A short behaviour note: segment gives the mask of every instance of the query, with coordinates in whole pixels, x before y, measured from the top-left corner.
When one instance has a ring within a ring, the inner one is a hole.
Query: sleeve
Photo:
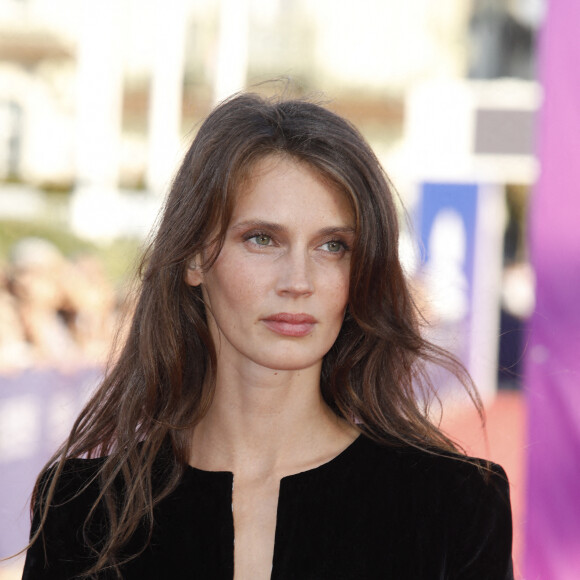
[[[90,567],[94,561],[89,548],[85,545],[83,530],[86,518],[98,495],[98,484],[94,480],[96,472],[94,460],[69,460],[57,483],[57,488],[43,527],[40,534],[30,546],[27,552],[22,580],[64,580],[76,578]],[[33,509],[33,515],[30,535],[31,539],[39,528],[41,517],[37,501]],[[52,467],[43,477],[39,488],[41,492],[45,483],[49,482],[55,471]],[[101,518],[97,517],[96,525]],[[96,524],[92,524],[93,531]]]
[[[503,469],[495,464],[491,464],[488,472],[486,468],[479,469],[472,465],[451,499],[450,520],[451,529],[450,534],[453,540],[449,555],[453,563],[452,567],[454,580],[513,580],[512,549],[512,521],[508,479]]]

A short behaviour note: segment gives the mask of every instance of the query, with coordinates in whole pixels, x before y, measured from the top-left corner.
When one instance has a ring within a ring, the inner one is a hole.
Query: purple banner
[[[576,0],[553,0],[549,5],[540,43],[539,73],[545,94],[538,125],[538,148],[541,165],[541,176],[536,186],[532,201],[529,232],[532,262],[537,275],[537,304],[530,325],[530,340],[527,346],[526,379],[529,413],[525,578],[532,580],[575,580],[580,578],[580,32],[580,2]]]
[[[100,379],[101,371],[97,369],[88,369],[67,373],[52,369],[32,370],[10,376],[0,376],[0,558],[14,554],[26,546],[30,527],[29,506],[30,494],[39,471],[65,438],[88,395]]]

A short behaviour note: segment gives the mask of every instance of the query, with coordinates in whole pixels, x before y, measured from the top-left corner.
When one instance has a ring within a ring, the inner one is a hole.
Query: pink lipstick
[[[296,314],[288,313],[277,313],[262,320],[267,327],[274,332],[283,336],[298,337],[306,336],[311,333],[317,321],[315,318],[307,314],[300,313]]]

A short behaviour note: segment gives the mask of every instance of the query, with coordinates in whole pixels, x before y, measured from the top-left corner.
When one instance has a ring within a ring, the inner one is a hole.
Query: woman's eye
[[[261,246],[266,246],[270,245],[271,241],[271,237],[265,234],[257,234],[248,239],[253,240],[254,240],[254,243]]]
[[[329,252],[332,253],[338,253],[342,251],[345,247],[343,243],[339,241],[330,241],[328,242],[327,242],[321,246],[324,250]]]

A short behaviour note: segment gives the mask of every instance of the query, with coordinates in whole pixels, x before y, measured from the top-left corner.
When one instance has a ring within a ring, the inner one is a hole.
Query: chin
[[[309,357],[301,356],[293,356],[289,355],[278,357],[273,357],[263,361],[259,364],[274,371],[299,371],[322,365],[322,357],[318,358],[313,358],[311,352]]]

